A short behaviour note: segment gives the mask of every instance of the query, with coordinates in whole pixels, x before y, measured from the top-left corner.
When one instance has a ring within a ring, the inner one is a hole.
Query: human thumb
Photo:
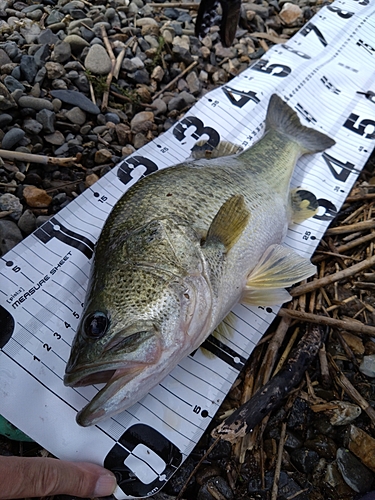
[[[61,494],[71,495],[84,498],[91,497],[109,496],[114,492],[116,485],[115,476],[109,471],[97,465],[84,462],[71,462],[48,458],[1,457],[0,456],[0,499],[9,499],[51,496]]]

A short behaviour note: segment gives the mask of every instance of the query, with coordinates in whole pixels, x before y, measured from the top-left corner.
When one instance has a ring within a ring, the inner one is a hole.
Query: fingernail
[[[112,495],[117,485],[116,479],[114,475],[110,474],[108,474],[100,476],[95,486],[94,495],[95,496],[100,497]]]

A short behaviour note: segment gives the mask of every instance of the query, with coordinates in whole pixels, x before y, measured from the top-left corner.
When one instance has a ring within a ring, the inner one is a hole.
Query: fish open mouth
[[[126,385],[144,369],[144,364],[138,363],[132,363],[131,365],[124,368],[101,370],[95,372],[93,369],[91,373],[82,374],[82,369],[78,372],[67,373],[64,378],[64,384],[71,387],[80,387],[95,384],[102,383],[106,384],[95,396],[77,415],[77,423],[83,426],[87,426],[92,425],[101,420],[104,415],[109,416],[114,413],[118,413],[118,411],[113,411],[113,406],[121,410],[126,408],[123,405],[122,399],[119,393]],[[127,406],[131,406],[132,402],[131,403]]]

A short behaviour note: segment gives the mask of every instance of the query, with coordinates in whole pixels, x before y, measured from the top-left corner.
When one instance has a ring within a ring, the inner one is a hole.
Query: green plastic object
[[[2,435],[12,440],[26,442],[35,442],[32,439],[17,428],[7,420],[1,415],[0,416],[0,435]]]

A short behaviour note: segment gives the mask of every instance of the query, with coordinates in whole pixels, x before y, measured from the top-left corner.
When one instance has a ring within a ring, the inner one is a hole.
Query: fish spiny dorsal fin
[[[266,119],[266,132],[271,129],[275,130],[282,134],[287,136],[290,140],[299,144],[302,150],[302,154],[321,152],[322,151],[333,146],[336,142],[326,135],[312,128],[303,126],[300,121],[295,111],[277,95],[273,94],[270,99]]]
[[[316,268],[309,260],[302,257],[292,250],[277,244],[270,246],[263,255],[257,265],[250,274],[240,302],[252,305],[277,305],[287,301],[291,300],[291,295],[284,289],[312,275],[316,272]]]
[[[298,188],[291,190],[290,196],[291,196],[292,217],[291,218],[293,223],[300,223],[309,218],[314,216],[318,212],[319,204],[317,199],[314,194],[309,191]]]
[[[191,153],[191,158],[196,160],[199,159],[212,159],[225,156],[229,156],[238,154],[243,151],[243,148],[240,146],[227,141],[221,141],[215,148],[211,149],[207,141],[203,140],[199,140],[194,146]]]
[[[223,244],[227,252],[233,247],[240,237],[249,222],[250,217],[250,213],[245,203],[244,196],[239,194],[231,197],[223,204],[214,218],[208,231],[205,246],[208,246],[219,242]]]

